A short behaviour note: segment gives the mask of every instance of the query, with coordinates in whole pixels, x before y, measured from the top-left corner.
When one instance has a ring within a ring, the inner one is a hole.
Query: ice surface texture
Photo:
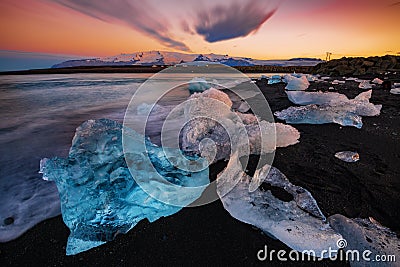
[[[315,104],[319,105],[328,104],[332,102],[335,103],[342,102],[346,102],[350,100],[344,95],[339,93],[333,92],[315,92],[293,91],[286,91],[288,98],[292,103],[300,105],[304,105]]]
[[[357,86],[361,89],[365,89],[365,90],[373,88],[372,87],[372,86],[369,82],[369,80],[361,80],[359,86]]]
[[[268,80],[268,82],[266,83],[270,84],[274,84],[282,82],[282,79],[280,75],[272,75]]]
[[[380,85],[383,83],[383,80],[382,80],[378,78],[374,78],[372,81],[372,83]]]
[[[274,113],[278,118],[284,120],[288,123],[299,124],[315,124],[336,123],[345,126],[353,126],[358,128],[362,127],[362,116],[378,116],[383,105],[375,105],[368,100],[371,98],[372,90],[369,90],[360,94],[353,99],[349,100],[345,96],[336,93],[308,92],[288,92],[288,96],[291,101],[297,104],[310,104],[310,105],[298,107],[290,107],[284,110],[280,111]]]
[[[189,80],[189,90],[191,94],[197,92],[202,92],[210,88],[212,86],[203,78],[194,77],[190,82]]]
[[[400,88],[394,88],[390,90],[390,93],[393,94],[400,94]]]
[[[179,169],[167,159],[163,149],[152,144],[142,136],[131,130],[127,129],[132,146],[126,161],[122,147],[122,125],[112,120],[102,119],[87,121],[77,128],[68,157],[64,159],[60,158],[46,159],[41,160],[40,171],[43,175],[43,179],[55,181],[60,194],[62,215],[65,223],[71,231],[66,249],[67,255],[79,253],[102,244],[113,239],[118,233],[126,233],[142,219],[148,219],[151,223],[161,217],[170,215],[179,211],[181,207],[189,204],[200,196],[208,182],[208,167],[196,173]],[[148,182],[160,194],[166,195],[177,190],[174,186],[188,187],[192,189],[190,194],[181,194],[180,206],[172,206],[153,198],[138,185],[137,180]],[[180,156],[180,150],[170,150],[169,154]],[[190,163],[196,160],[201,164],[203,160],[188,156]],[[147,151],[139,149],[144,141]],[[160,175],[164,178],[159,180]]]
[[[270,235],[280,240],[291,248],[301,252],[304,250],[314,250],[317,256],[320,255],[322,250],[326,250],[330,247],[335,250],[337,241],[341,238],[325,221],[325,217],[320,210],[315,200],[312,196],[309,191],[301,187],[291,184],[284,174],[277,169],[273,167],[266,165],[255,172],[254,177],[250,177],[243,172],[237,155],[234,155],[231,159],[222,175],[219,175],[217,181],[217,192],[220,197],[225,209],[235,218],[241,221],[255,226]],[[261,185],[252,192],[251,188],[253,184]],[[231,191],[226,190],[232,187],[232,183],[236,184]]]
[[[231,111],[232,103],[228,95],[221,91],[212,88],[202,93],[192,95],[184,108],[184,115],[188,123],[183,127],[182,134],[182,150],[207,157],[211,163],[221,159],[229,159],[230,155],[236,151],[242,156],[252,154],[269,153],[275,151],[276,147],[284,147],[298,143],[300,136],[299,132],[292,126],[264,121],[259,121],[255,115]],[[202,142],[203,139],[213,140],[214,144]]]
[[[347,151],[343,151],[335,153],[335,157],[343,161],[348,162],[357,162],[359,159],[359,154],[357,152]]]
[[[360,218],[350,219],[340,214],[336,214],[329,217],[328,220],[333,228],[343,236],[347,242],[347,246],[343,249],[348,250],[358,250],[360,254],[360,261],[351,261],[350,264],[353,267],[364,266],[362,267],[373,266],[398,266],[398,262],[376,262],[374,260],[376,255],[396,255],[396,260],[398,261],[398,257],[400,256],[400,241],[396,234],[389,229],[380,225],[373,218],[367,219],[362,219]],[[373,252],[368,257],[372,260],[368,262],[362,259],[362,253],[366,250]]]
[[[285,74],[284,79],[287,84],[285,88],[286,90],[293,91],[301,91],[306,90],[309,86],[310,84],[308,80],[307,76],[303,75],[295,75],[291,74],[293,75],[286,75]]]

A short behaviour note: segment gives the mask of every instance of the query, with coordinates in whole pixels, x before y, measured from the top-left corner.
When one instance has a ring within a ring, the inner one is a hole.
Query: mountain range
[[[209,54],[191,54],[163,51],[148,51],[144,52],[139,52],[106,57],[93,58],[72,60],[68,60],[58,64],[53,65],[52,68],[78,67],[81,66],[124,66],[129,65],[142,66],[186,64],[196,64],[196,62],[201,61],[220,63],[230,66],[253,66],[258,65],[281,66],[314,66],[323,61],[321,59],[313,58],[295,58],[287,60],[261,60],[244,57],[232,57],[227,55]]]

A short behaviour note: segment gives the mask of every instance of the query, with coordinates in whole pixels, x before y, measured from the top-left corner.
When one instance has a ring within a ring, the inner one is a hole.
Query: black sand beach
[[[0,244],[0,266],[16,266],[39,265],[43,266],[66,265],[90,266],[95,265],[117,266],[148,265],[222,265],[321,266],[349,266],[346,262],[334,262],[327,260],[320,262],[260,262],[257,258],[257,252],[266,245],[270,249],[291,251],[283,243],[272,239],[253,227],[233,219],[219,201],[207,205],[194,208],[186,208],[170,217],[162,218],[151,224],[146,221],[142,221],[126,235],[119,235],[114,241],[74,256],[65,256],[65,248],[69,230],[64,224],[60,216],[44,221],[28,231],[19,238],[10,242]],[[364,117],[362,129],[331,124],[323,125],[294,125],[301,133],[300,143],[290,147],[277,149],[273,165],[282,171],[292,183],[308,189],[317,201],[322,211],[327,217],[337,213],[350,217],[371,217],[400,234],[400,95],[389,94],[389,90],[376,86],[373,91],[371,103],[384,105],[378,117]],[[263,82],[257,82],[268,101],[273,112],[292,106],[284,91],[284,84],[267,85]],[[348,81],[342,85],[335,85],[335,90],[352,98],[363,91],[357,87],[359,83]],[[345,150],[358,151],[361,159],[355,163],[347,163],[335,158],[334,153]],[[325,90],[332,85],[327,83],[311,83],[309,90]],[[223,161],[211,166],[210,173],[213,179],[224,166]],[[388,77],[394,81],[400,81],[400,75]]]

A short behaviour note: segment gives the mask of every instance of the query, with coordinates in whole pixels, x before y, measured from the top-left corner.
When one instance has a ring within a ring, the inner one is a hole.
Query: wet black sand
[[[320,266],[348,266],[347,262],[332,262],[328,260],[321,262],[259,262],[256,253],[266,245],[270,249],[291,251],[282,243],[270,238],[251,226],[242,223],[234,219],[224,210],[219,200],[208,205],[194,208],[186,208],[176,214],[159,220],[151,224],[146,221],[142,221],[126,235],[119,235],[115,240],[104,245],[74,256],[65,256],[65,247],[69,231],[59,216],[39,224],[14,241],[0,244],[0,266],[19,265],[40,265],[44,266],[63,265],[78,265],[82,266],[105,265],[109,266],[156,265],[223,265]],[[301,133],[300,144],[277,150],[273,165],[281,170],[294,184],[302,186],[311,191],[326,216],[339,213],[349,217],[371,217],[400,234],[400,95],[394,95],[378,87],[373,92],[371,102],[384,105],[379,117],[363,118],[364,126],[360,129],[332,124],[324,125],[294,125]],[[280,110],[291,105],[283,90],[284,84],[269,85],[259,82],[260,87],[270,104],[272,111]],[[360,154],[360,161],[353,163],[345,163],[335,158],[333,154],[343,150],[354,150]],[[340,92],[351,98],[362,92],[355,82],[348,82],[344,85],[333,85]],[[213,178],[225,166],[222,162],[211,166],[210,174]],[[326,90],[330,85],[326,83],[311,84],[310,89]],[[254,157],[250,163],[256,162]]]

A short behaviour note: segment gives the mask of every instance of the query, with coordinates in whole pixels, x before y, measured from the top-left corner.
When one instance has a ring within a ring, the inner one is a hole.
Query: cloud
[[[188,33],[192,35],[196,34],[195,33],[190,27],[187,21],[183,20],[182,22],[181,20],[181,27],[183,31]]]
[[[393,3],[389,5],[389,7],[400,6],[400,1]]]
[[[204,36],[205,40],[209,42],[216,42],[224,40],[233,39],[239,37],[244,37],[255,32],[276,12],[277,8],[268,8],[268,1],[257,0],[253,1],[234,2],[228,6],[218,5],[210,9],[198,11],[195,19],[194,28],[198,34]]]
[[[144,1],[114,0],[115,1],[99,0],[56,0],[56,2],[64,6],[97,19],[108,22],[115,22],[124,24],[159,41],[162,44],[168,47],[183,51],[190,51],[186,44],[171,37],[171,36],[168,30],[169,25],[164,18],[151,7]]]

